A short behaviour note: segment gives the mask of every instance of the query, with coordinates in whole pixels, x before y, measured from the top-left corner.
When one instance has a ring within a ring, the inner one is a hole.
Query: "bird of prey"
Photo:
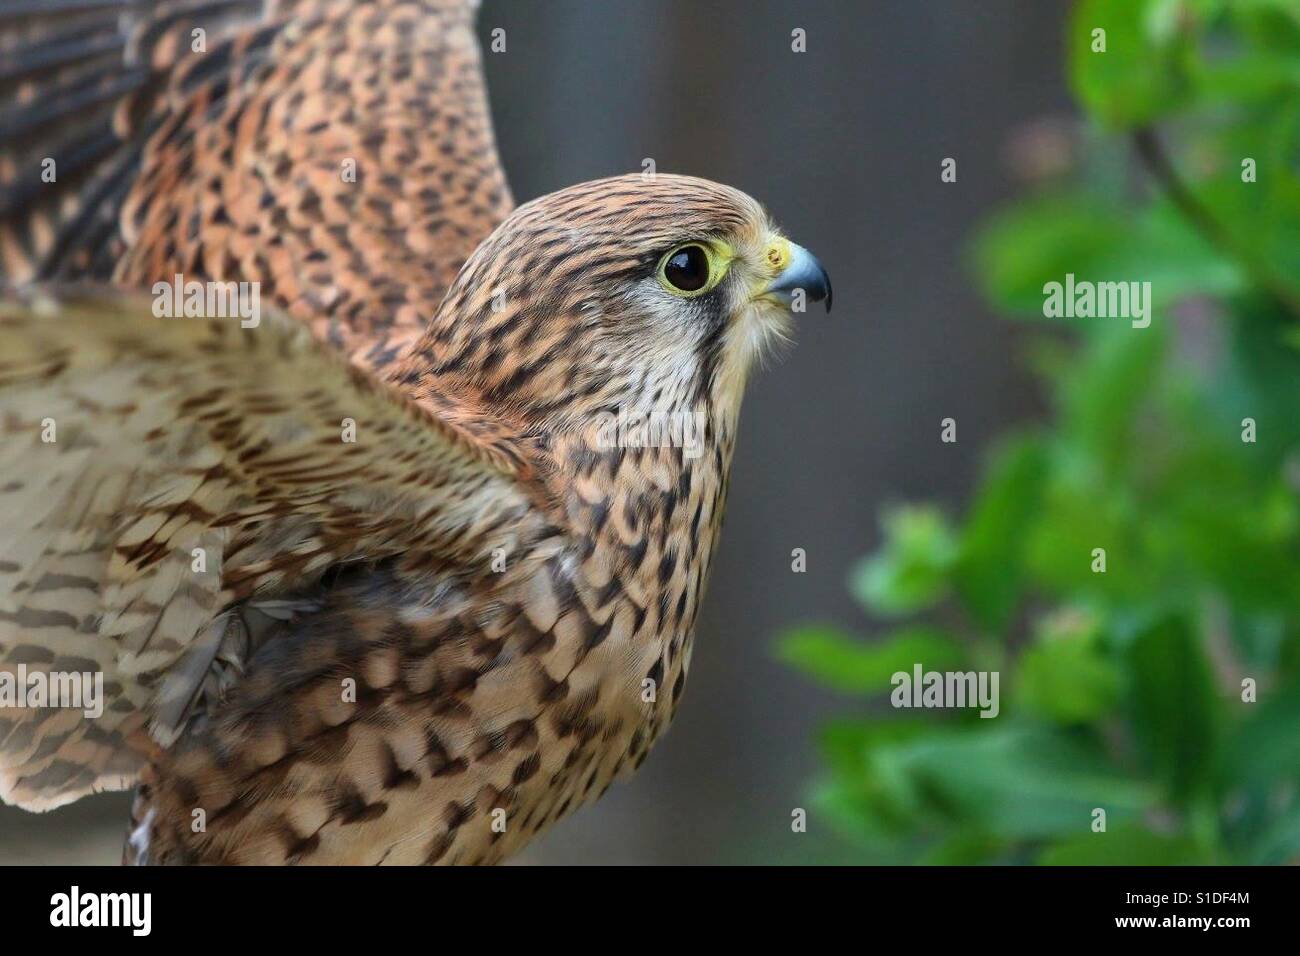
[[[759,204],[740,191],[693,177],[636,174],[577,185],[515,208],[496,154],[469,2],[462,0],[122,0],[8,0],[0,16],[0,274],[10,288],[0,305],[0,691],[43,674],[49,699],[14,699],[0,709],[0,797],[33,811],[56,807],[95,791],[136,788],[124,859],[136,863],[491,863],[502,859],[641,764],[678,705],[722,515],[742,393],[753,360],[806,300],[830,302],[830,282],[815,257],[783,236]],[[167,315],[172,283],[259,291],[267,312],[250,324],[211,307]],[[53,698],[56,681],[92,674],[102,677],[101,714]]]

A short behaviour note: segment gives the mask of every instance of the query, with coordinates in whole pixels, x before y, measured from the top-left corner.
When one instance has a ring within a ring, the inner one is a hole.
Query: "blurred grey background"
[[[816,252],[834,279],[836,311],[804,316],[796,348],[754,380],[747,399],[722,545],[697,635],[691,673],[677,721],[636,777],[562,823],[520,859],[532,863],[721,863],[810,862],[837,859],[836,837],[812,815],[806,834],[791,834],[790,809],[806,805],[807,783],[817,764],[811,736],[817,721],[847,706],[776,664],[770,651],[776,634],[791,624],[822,620],[868,629],[844,589],[847,569],[878,542],[876,518],[882,504],[920,496],[958,505],[976,472],[980,449],[1008,425],[1039,413],[1039,401],[1019,359],[1015,331],[979,304],[964,266],[965,243],[973,226],[1018,188],[1007,164],[1007,144],[1028,122],[1071,114],[1061,75],[1064,0],[484,0],[479,23],[501,152],[518,202],[579,181],[635,170],[652,157],[659,171],[690,173],[738,186],[763,201],[792,238]],[[115,793],[40,816],[0,807],[0,863],[117,862],[130,798]],[[958,420],[958,443],[939,443],[939,422],[949,415]],[[506,30],[506,53],[486,53],[491,30]],[[791,549],[807,549],[807,573],[791,573]],[[939,181],[944,157],[958,160],[957,183]],[[806,30],[807,53],[791,52],[791,30]]]

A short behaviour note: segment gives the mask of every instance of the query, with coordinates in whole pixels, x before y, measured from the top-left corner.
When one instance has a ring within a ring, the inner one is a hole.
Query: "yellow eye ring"
[[[726,272],[727,262],[709,244],[697,241],[682,244],[667,253],[660,261],[657,271],[659,282],[669,293],[682,298],[693,298],[706,294],[717,286]]]

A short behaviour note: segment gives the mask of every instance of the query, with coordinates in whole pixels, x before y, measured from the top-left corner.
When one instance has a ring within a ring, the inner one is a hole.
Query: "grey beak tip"
[[[824,302],[826,313],[831,312],[833,297],[831,281],[829,275],[823,266],[816,259],[812,257],[811,268],[807,270],[802,286],[809,299],[814,302]]]
[[[830,278],[824,267],[809,251],[794,243],[790,243],[792,254],[790,262],[784,271],[767,290],[789,297],[797,290],[801,290],[808,300],[815,302],[825,302],[826,310],[829,314],[832,304],[832,290]]]

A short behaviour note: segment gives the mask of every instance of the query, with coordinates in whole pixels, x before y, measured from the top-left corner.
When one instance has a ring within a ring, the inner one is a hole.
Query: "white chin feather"
[[[719,381],[721,394],[738,405],[751,369],[766,364],[784,349],[793,344],[793,325],[789,311],[781,305],[760,300],[751,304],[732,322],[727,334],[727,339]]]
[[[783,306],[760,300],[750,305],[734,324],[735,345],[747,367],[764,366],[792,344],[793,322],[789,310]]]

